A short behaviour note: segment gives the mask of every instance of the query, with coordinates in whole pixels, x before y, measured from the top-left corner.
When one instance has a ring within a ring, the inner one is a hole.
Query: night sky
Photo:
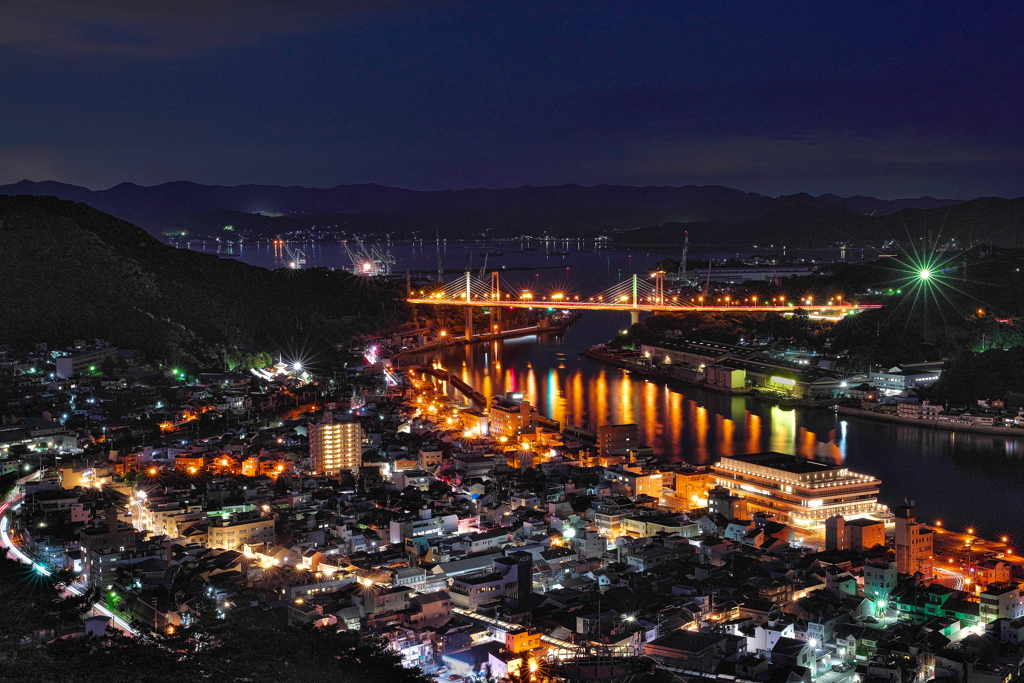
[[[318,186],[370,182],[421,189],[615,183],[639,185],[721,184],[771,194],[796,192],[951,197],[1024,196],[1024,2],[899,2],[601,2],[466,2],[322,0],[5,0],[0,9],[0,183],[50,179],[102,188],[126,181],[148,184],[181,179],[220,184],[261,183]]]

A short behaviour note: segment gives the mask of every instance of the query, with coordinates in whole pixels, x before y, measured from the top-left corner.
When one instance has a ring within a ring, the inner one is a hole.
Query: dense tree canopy
[[[40,340],[66,344],[77,338],[103,338],[115,346],[144,349],[152,357],[194,368],[244,368],[267,360],[258,353],[277,349],[329,347],[364,329],[405,316],[400,286],[383,280],[356,277],[347,272],[322,269],[272,271],[239,262],[166,246],[139,228],[87,206],[46,197],[0,196],[0,288],[6,300],[0,316],[0,343],[27,345]]]

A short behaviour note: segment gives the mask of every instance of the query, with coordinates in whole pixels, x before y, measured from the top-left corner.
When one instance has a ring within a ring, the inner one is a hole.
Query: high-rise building
[[[894,511],[896,519],[895,536],[895,544],[897,568],[900,573],[912,575],[919,572],[926,578],[931,578],[933,574],[933,547],[934,533],[923,524],[916,521],[915,507],[911,506],[899,506]]]
[[[312,464],[315,471],[330,476],[335,476],[344,470],[354,471],[362,466],[362,445],[363,435],[361,425],[349,416],[342,416],[309,427],[309,442]]]
[[[598,427],[598,441],[600,456],[604,458],[617,455],[628,455],[630,451],[635,451],[640,447],[639,434],[639,426],[635,424],[623,424],[619,425],[604,425]]]

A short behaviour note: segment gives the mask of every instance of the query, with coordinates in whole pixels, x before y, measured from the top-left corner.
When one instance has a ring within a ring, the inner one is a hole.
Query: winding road
[[[31,565],[40,575],[50,577],[54,574],[43,565],[32,558],[13,542],[10,536],[10,514],[21,506],[23,499],[22,495],[12,495],[0,505],[0,546],[6,548],[11,557],[25,564]],[[96,614],[110,618],[112,625],[129,635],[138,635],[137,631],[124,619],[110,610],[100,602],[95,602],[92,609]],[[64,593],[80,597],[85,592],[86,588],[82,582],[78,582],[65,586]],[[18,480],[18,486],[39,476],[38,472]]]

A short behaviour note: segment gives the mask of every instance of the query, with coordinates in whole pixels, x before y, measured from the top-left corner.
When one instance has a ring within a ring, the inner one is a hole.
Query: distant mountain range
[[[589,236],[669,223],[712,222],[740,224],[761,219],[785,208],[812,207],[826,211],[841,209],[856,215],[887,215],[906,208],[929,209],[950,206],[960,202],[928,197],[886,200],[871,197],[799,194],[771,197],[721,186],[648,187],[567,185],[551,187],[417,191],[369,184],[314,188],[263,185],[211,186],[188,182],[175,182],[146,187],[127,182],[102,191],[50,181],[25,181],[0,187],[0,194],[50,196],[84,203],[137,224],[154,233],[182,230],[198,234],[219,234],[226,224],[260,238],[316,228],[374,235],[388,233],[396,236],[440,234],[445,237],[541,235]]]
[[[137,215],[196,214],[217,210],[272,214],[323,214],[346,213],[377,214],[530,211],[578,212],[602,208],[639,208],[651,210],[679,210],[678,221],[709,220],[745,221],[785,206],[838,206],[861,214],[887,214],[905,208],[933,208],[954,204],[958,201],[927,197],[889,200],[863,196],[843,197],[827,194],[816,197],[803,193],[774,198],[721,186],[643,187],[605,185],[589,187],[574,185],[504,189],[472,189],[433,191],[417,191],[371,184],[341,185],[330,188],[312,188],[265,185],[213,186],[187,182],[173,182],[147,187],[127,182],[101,191],[51,181],[39,182],[25,181],[0,187],[0,194],[46,195],[87,203],[108,213]]]
[[[817,246],[843,243],[853,247],[868,246],[879,247],[888,243],[898,243],[908,249],[921,249],[926,241],[935,248],[956,248],[981,243],[992,243],[1013,247],[1024,247],[1024,199],[980,198],[945,207],[927,209],[909,208],[885,215],[862,215],[841,207],[795,206],[785,207],[747,221],[732,223],[724,221],[672,222],[618,233],[615,240],[624,244],[682,244],[688,231],[692,244],[755,244],[761,246]]]

